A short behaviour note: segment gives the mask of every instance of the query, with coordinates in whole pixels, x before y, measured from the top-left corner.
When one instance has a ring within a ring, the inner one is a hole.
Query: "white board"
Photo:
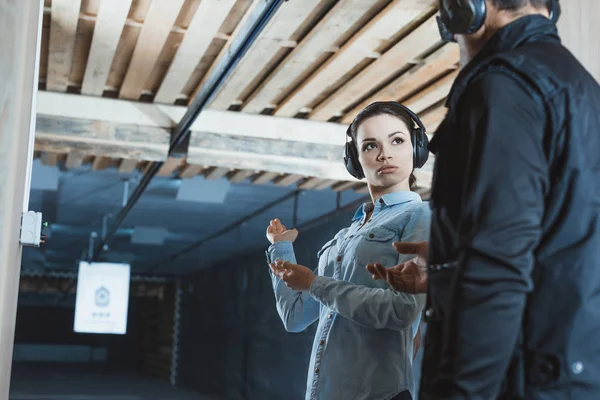
[[[104,263],[89,263],[82,261],[79,266],[75,308],[74,331],[78,333],[125,334],[127,329],[127,321],[129,298],[130,274],[130,265],[126,264]]]

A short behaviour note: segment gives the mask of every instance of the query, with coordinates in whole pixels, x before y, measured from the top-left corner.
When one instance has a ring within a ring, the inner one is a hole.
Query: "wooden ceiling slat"
[[[351,110],[342,118],[341,122],[347,124],[351,123],[355,116],[370,103],[377,101],[401,101],[427,83],[452,69],[456,69],[455,65],[459,57],[459,50],[457,44],[447,44],[442,47],[424,60],[423,64],[415,67],[399,77],[367,99],[356,106]]]
[[[229,181],[232,183],[239,183],[243,182],[249,178],[256,173],[256,171],[250,170],[238,170],[229,177]]]
[[[189,26],[182,42],[155,97],[154,101],[160,103],[173,104],[183,90],[190,76],[199,63],[234,4],[236,0],[203,0],[200,4]]]
[[[71,70],[73,60],[76,35],[79,18],[79,13],[81,6],[81,0],[53,0],[51,7],[51,21],[48,64],[47,78],[46,85],[47,90],[62,92],[66,91],[69,84],[69,77]]]
[[[250,86],[256,86],[263,70],[281,49],[281,42],[291,40],[293,35],[317,7],[323,6],[324,1],[314,0],[304,0],[300,1],[288,1],[281,5],[277,12],[258,36],[251,47],[236,67],[209,107],[216,109],[226,110],[237,100],[241,100],[242,93]],[[325,0],[330,4],[330,0]]]
[[[70,152],[67,156],[65,167],[68,169],[72,169],[81,167],[84,159],[85,155],[84,153],[76,152]]]
[[[349,40],[345,45],[298,88],[279,106],[274,115],[285,117],[293,117],[305,107],[311,107],[325,93],[329,93],[337,86],[340,79],[350,73],[366,60],[372,57],[373,53],[378,51],[395,37],[411,26],[414,20],[431,13],[436,8],[437,0],[404,0],[393,2],[382,11]]]
[[[95,25],[91,46],[81,90],[82,94],[98,96],[102,95],[108,78],[112,62],[128,15],[130,10],[132,0],[102,0],[100,6]]]
[[[118,170],[119,173],[132,173],[137,166],[139,162],[139,160],[126,159],[123,159],[120,163]]]
[[[325,121],[343,111],[366,95],[372,88],[383,84],[394,76],[398,70],[408,65],[417,55],[430,48],[440,41],[438,26],[434,16],[433,16],[371,64],[322,103],[309,115],[309,119],[321,120]]]
[[[443,99],[447,96],[459,71],[456,70],[426,88],[403,102],[408,107],[417,114],[423,111]]]
[[[427,131],[429,135],[434,132],[445,117],[447,112],[447,108],[442,104],[434,108],[429,110],[424,114],[419,116]]]
[[[124,81],[121,87],[119,97],[125,99],[134,100],[138,100],[146,82],[150,76],[161,51],[169,35],[183,4],[184,0],[154,0],[151,5],[138,38]]]
[[[280,102],[289,89],[298,85],[310,71],[310,67],[324,57],[328,55],[331,48],[339,45],[338,40],[362,18],[364,14],[369,14],[369,9],[374,7],[381,8],[382,1],[368,0],[346,0],[338,2],[290,54],[281,62],[276,70],[269,77],[267,82],[249,102],[243,109],[244,112],[259,113],[270,105]]]
[[[184,158],[179,158],[169,157],[164,163],[157,173],[158,176],[169,176],[183,165],[185,160]]]

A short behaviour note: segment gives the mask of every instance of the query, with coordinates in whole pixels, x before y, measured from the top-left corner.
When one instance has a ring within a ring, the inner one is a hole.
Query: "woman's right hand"
[[[294,242],[298,236],[298,231],[295,229],[287,230],[287,228],[282,224],[278,218],[270,221],[270,225],[268,226],[266,235],[271,244],[282,241],[287,241]]]

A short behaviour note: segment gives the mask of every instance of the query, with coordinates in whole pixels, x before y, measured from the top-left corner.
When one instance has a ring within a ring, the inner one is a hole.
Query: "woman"
[[[414,129],[414,120],[422,127],[416,116],[412,117],[403,106],[392,102],[378,102],[370,105],[359,113],[347,130],[352,141],[348,143],[346,161],[349,172],[355,176],[366,178],[372,200],[358,209],[349,228],[343,229],[318,252],[318,271],[317,276],[308,268],[296,264],[293,244],[298,234],[296,230],[287,230],[278,219],[272,220],[267,230],[267,237],[272,244],[268,251],[277,309],[287,331],[299,333],[318,320],[318,327],[312,350],[308,375],[306,399],[336,399],[372,400],[410,399],[414,388],[412,368],[413,342],[425,301],[424,294],[418,295],[394,292],[384,280],[373,280],[365,266],[378,262],[389,268],[411,257],[398,255],[391,244],[395,241],[416,242],[429,240],[430,209],[410,188],[415,182],[413,168],[422,166],[427,158],[425,129]]]

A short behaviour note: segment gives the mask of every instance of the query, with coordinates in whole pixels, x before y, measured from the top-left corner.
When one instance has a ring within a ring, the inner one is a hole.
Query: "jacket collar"
[[[516,20],[497,31],[486,43],[480,51],[461,71],[457,77],[453,85],[445,105],[449,108],[457,102],[464,91],[470,80],[480,70],[487,65],[494,55],[516,48],[526,43],[534,41],[545,40],[560,41],[556,25],[545,16],[537,15],[527,15]]]
[[[411,191],[398,191],[390,193],[384,195],[373,204],[372,202],[364,203],[357,211],[351,221],[361,220],[366,214],[374,209],[378,211],[386,207],[392,206],[403,203],[411,202],[413,201],[422,202],[420,195]]]

